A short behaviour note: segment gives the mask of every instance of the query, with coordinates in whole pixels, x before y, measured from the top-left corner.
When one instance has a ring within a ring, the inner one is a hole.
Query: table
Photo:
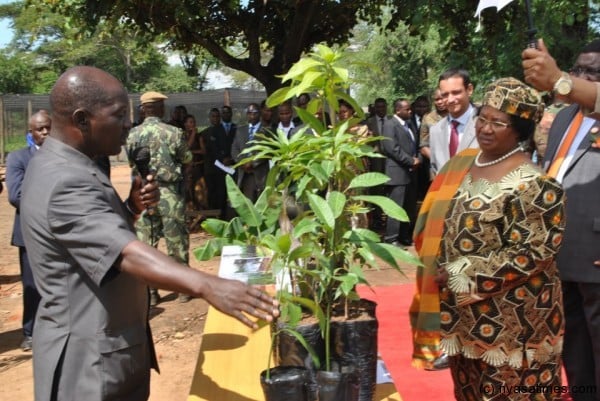
[[[189,396],[188,401],[264,401],[259,375],[261,371],[266,370],[270,344],[270,329],[268,325],[254,331],[233,318],[226,315],[213,308],[209,307],[200,350]],[[374,401],[403,401],[392,383],[383,383],[377,385]]]

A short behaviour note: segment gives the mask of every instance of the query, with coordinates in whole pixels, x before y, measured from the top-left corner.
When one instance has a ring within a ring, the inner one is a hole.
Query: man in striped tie
[[[253,202],[257,200],[264,188],[266,179],[269,169],[268,159],[259,159],[246,163],[238,168],[238,173],[237,182],[244,195]],[[260,121],[260,108],[258,104],[254,103],[250,103],[246,110],[248,125],[239,127],[232,146],[231,155],[235,163],[236,163],[251,155],[242,152],[251,146],[251,142],[256,138],[257,134],[265,132]]]

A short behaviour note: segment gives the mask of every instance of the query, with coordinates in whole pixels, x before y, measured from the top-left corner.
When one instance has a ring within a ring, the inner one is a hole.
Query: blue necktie
[[[248,141],[249,141],[253,140],[255,128],[255,126],[250,125],[249,128],[249,134]]]

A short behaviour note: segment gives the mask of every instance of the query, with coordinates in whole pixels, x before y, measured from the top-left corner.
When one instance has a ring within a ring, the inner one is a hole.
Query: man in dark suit
[[[246,163],[238,169],[238,175],[237,179],[238,185],[245,196],[253,202],[256,201],[264,189],[269,168],[268,160],[256,160]],[[231,155],[236,164],[250,155],[241,153],[251,145],[250,143],[258,133],[266,133],[261,125],[260,118],[260,109],[258,104],[254,103],[250,103],[246,109],[248,125],[240,127],[238,130],[232,146]]]
[[[225,181],[225,172],[214,164],[217,161],[228,167],[234,163],[231,157],[231,147],[237,126],[231,122],[231,108],[228,106],[223,106],[221,114],[217,108],[211,109],[209,116],[211,126],[206,129],[202,134],[205,147],[204,177],[207,186],[208,202],[209,209],[217,209],[221,210],[220,218],[225,220],[227,213],[227,195]],[[227,121],[223,120],[227,117]]]
[[[23,287],[23,308],[22,327],[24,339],[21,344],[21,350],[26,351],[32,350],[32,339],[35,317],[38,308],[40,297],[34,282],[33,276],[21,230],[20,215],[21,187],[29,162],[49,134],[51,126],[51,120],[47,110],[40,110],[31,116],[29,120],[29,129],[33,139],[33,144],[8,154],[6,169],[6,179],[9,203],[16,208],[11,241],[11,245],[18,247],[21,278]]]
[[[600,122],[587,116],[587,112],[577,104],[573,104],[558,113],[550,129],[545,157],[543,165],[548,174],[555,177],[564,187],[568,201],[566,205],[566,226],[561,249],[557,257],[557,263],[562,283],[565,323],[563,359],[569,385],[581,388],[600,388],[600,274],[598,245],[600,241],[600,214],[598,206],[600,202],[600,148],[595,145],[596,138],[600,138]],[[594,82],[600,82],[600,40],[595,40],[583,49],[571,70],[572,76]],[[572,89],[571,77],[564,72],[554,86],[556,95],[568,96]],[[599,400],[600,395],[596,393],[572,393],[572,398],[576,401]]]
[[[384,154],[387,156],[385,170],[390,179],[386,184],[388,188],[389,197],[399,205],[404,208],[408,215],[410,221],[406,223],[388,217],[384,241],[390,243],[407,246],[412,245],[412,233],[416,216],[416,208],[418,191],[417,182],[417,171],[421,163],[421,156],[418,152],[417,131],[410,123],[410,117],[411,113],[410,104],[406,99],[398,99],[394,104],[395,115],[384,125],[383,134],[386,139],[382,141]]]

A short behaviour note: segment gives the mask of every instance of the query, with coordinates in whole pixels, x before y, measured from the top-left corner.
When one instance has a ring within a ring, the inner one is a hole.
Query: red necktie
[[[452,120],[451,123],[450,139],[449,144],[449,151],[450,157],[453,157],[456,153],[458,146],[459,141],[459,137],[457,127],[460,123],[456,120]]]

